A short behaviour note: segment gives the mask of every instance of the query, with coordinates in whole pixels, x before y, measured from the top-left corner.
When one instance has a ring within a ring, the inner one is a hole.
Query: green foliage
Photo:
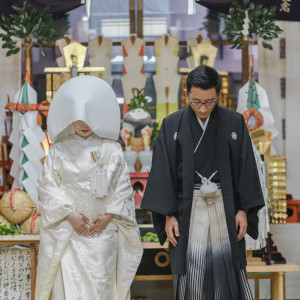
[[[20,228],[19,228],[14,224],[12,223],[11,222],[9,227],[6,226],[8,225],[0,225],[0,235],[10,235],[21,234],[23,233]],[[1,221],[0,223],[1,224]]]
[[[262,43],[264,48],[272,50],[272,46],[266,41],[270,41],[274,38],[277,38],[280,33],[283,32],[275,23],[276,5],[269,8],[264,8],[262,4],[259,4],[255,6],[253,2],[249,2],[249,0],[244,0],[242,4],[236,1],[232,3],[233,5],[229,10],[229,15],[222,15],[225,21],[226,29],[222,32],[228,36],[228,42],[235,44],[230,48],[242,49],[246,43],[251,44],[255,36],[262,38],[264,40]],[[246,16],[246,11],[248,12],[249,24],[249,32],[248,36],[244,36],[243,31],[243,27]]]
[[[23,40],[25,49],[28,51],[31,47],[43,47],[42,53],[45,55],[44,48],[48,46],[44,43],[54,43],[58,37],[55,33],[55,30],[52,23],[52,17],[49,11],[49,7],[45,8],[43,12],[39,12],[34,8],[30,10],[30,6],[27,0],[25,0],[22,8],[13,4],[12,7],[16,13],[9,16],[2,14],[0,21],[0,28],[4,30],[4,33],[0,33],[0,38],[2,38],[3,42],[2,48],[7,48],[8,50],[6,56],[16,54],[20,51],[20,47],[17,47],[17,41],[13,39],[15,37]]]
[[[141,236],[141,241],[144,242],[154,242],[158,243],[159,241],[157,234],[150,232],[148,232],[144,235],[146,236]],[[166,242],[169,242],[168,238],[167,240],[166,238]]]
[[[131,108],[129,110],[140,108],[144,110],[149,112],[151,114],[153,111],[150,107],[145,105],[147,102],[146,96],[144,94],[144,88],[140,90],[136,88],[135,87],[133,94],[133,98],[129,99],[132,101],[127,105]]]
[[[159,132],[159,127],[160,127],[158,122],[153,122],[153,126],[152,127],[153,129],[151,137],[151,140],[156,140],[157,137]]]

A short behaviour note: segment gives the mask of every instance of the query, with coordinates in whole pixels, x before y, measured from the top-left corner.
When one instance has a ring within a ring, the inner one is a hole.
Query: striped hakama
[[[173,274],[175,300],[251,300],[253,299],[246,275],[246,271],[242,269],[238,272],[234,269],[232,258],[232,254],[228,232],[221,189],[216,191],[207,197],[199,190],[194,190],[193,201],[191,216],[188,247],[187,252],[187,272],[183,275]]]

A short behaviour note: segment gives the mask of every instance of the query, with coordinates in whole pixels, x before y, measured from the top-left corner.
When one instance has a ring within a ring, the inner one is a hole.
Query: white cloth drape
[[[257,167],[259,177],[263,195],[265,202],[265,206],[261,208],[258,212],[258,216],[259,220],[258,225],[258,238],[255,240],[248,234],[245,235],[246,247],[247,250],[259,250],[265,247],[267,240],[269,229],[269,223],[268,200],[268,189],[266,181],[265,164],[262,160],[259,152],[256,148],[252,142],[253,150]]]

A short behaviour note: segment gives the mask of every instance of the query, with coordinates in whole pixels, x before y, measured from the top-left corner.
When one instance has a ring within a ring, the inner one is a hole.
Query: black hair
[[[221,79],[218,73],[214,68],[207,66],[205,66],[201,65],[196,68],[190,72],[187,78],[186,85],[188,94],[189,93],[190,93],[192,87],[194,86],[202,89],[205,90],[215,87],[218,96],[221,89]]]

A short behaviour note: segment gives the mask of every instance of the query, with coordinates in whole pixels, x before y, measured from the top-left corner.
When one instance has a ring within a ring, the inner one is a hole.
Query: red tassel
[[[21,191],[21,189],[17,188],[13,188],[11,192],[10,198],[11,202],[11,207],[14,208],[14,202],[13,198],[15,193],[17,190]]]
[[[33,217],[31,222],[30,227],[31,232],[35,231],[34,230],[36,218],[41,214],[38,212],[36,212]]]

